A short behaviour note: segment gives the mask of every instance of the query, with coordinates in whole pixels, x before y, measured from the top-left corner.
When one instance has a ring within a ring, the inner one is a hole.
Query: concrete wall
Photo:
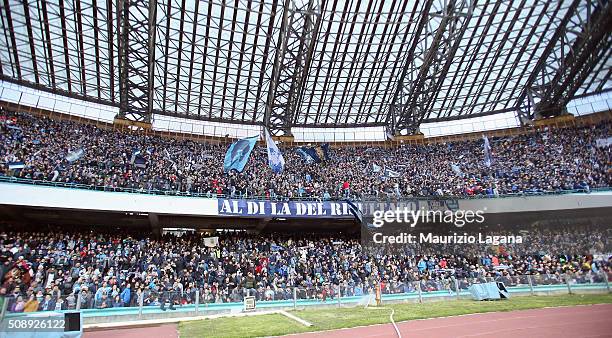
[[[215,198],[204,198],[98,191],[2,182],[0,186],[0,205],[28,206],[58,209],[86,210],[143,213],[152,213],[164,215],[174,215],[234,217],[238,215],[223,215],[220,201]],[[518,197],[435,200],[414,200],[407,203],[414,208],[461,210],[483,210],[486,218],[511,214],[524,216],[536,213],[548,212],[561,215],[567,212],[574,214],[581,213],[588,216],[590,212],[605,214],[612,210],[612,191],[601,192]],[[242,215],[253,218],[266,218],[274,215],[246,214]],[[306,215],[310,218],[325,218],[325,216]],[[340,217],[349,219],[353,216],[341,215]],[[319,202],[303,202],[307,204],[316,204]],[[270,204],[275,202],[265,201]]]

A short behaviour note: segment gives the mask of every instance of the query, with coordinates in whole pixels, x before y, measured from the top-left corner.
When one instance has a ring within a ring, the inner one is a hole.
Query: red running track
[[[177,326],[176,324],[169,324],[165,325],[141,327],[97,330],[83,333],[84,338],[176,338],[179,336]]]
[[[409,321],[397,323],[403,338],[491,337],[504,338],[536,337],[541,338],[580,337],[612,337],[612,304],[525,310],[519,311],[477,314],[451,317]],[[177,324],[166,325],[131,328],[122,328],[91,331],[84,334],[84,338],[178,338]],[[286,336],[293,338],[379,338],[396,337],[395,329],[390,324],[292,335]]]
[[[612,337],[612,304],[551,308],[492,313],[477,314],[451,317],[409,321],[397,323],[403,338],[491,337],[502,338],[536,337],[540,338],[579,337]],[[292,335],[288,337],[295,338],[375,338],[397,337],[394,327],[390,324],[354,328]]]

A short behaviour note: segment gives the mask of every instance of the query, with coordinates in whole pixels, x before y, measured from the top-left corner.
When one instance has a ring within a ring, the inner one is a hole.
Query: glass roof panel
[[[595,0],[531,1],[474,1],[472,11],[451,11],[449,5],[462,6],[461,0],[432,0],[429,12],[426,0],[313,0],[312,19],[319,23],[310,45],[305,43],[294,50],[281,39],[288,34],[303,34],[304,26],[291,26],[310,1],[254,0],[157,0],[154,25],[155,39],[152,50],[152,113],[213,121],[258,124],[265,123],[269,92],[275,83],[272,77],[293,58],[307,65],[300,83],[290,92],[294,104],[290,124],[296,127],[383,126],[394,120],[390,108],[395,96],[405,96],[422,105],[422,122],[439,121],[515,111],[523,104],[528,88],[552,87],[567,54],[580,45],[581,27],[595,20],[600,9]],[[119,107],[119,14],[116,1],[83,0],[29,1],[8,0],[1,3],[0,70],[1,79],[72,97]],[[612,90],[612,39],[608,31],[602,38],[609,48],[601,48],[593,58],[588,72],[566,100]],[[147,68],[150,60],[127,56],[131,67]],[[147,13],[147,0],[139,0],[132,10]],[[427,18],[424,27],[419,26],[421,16]],[[283,27],[283,15],[287,9],[288,20]],[[444,69],[443,76],[428,76]],[[272,99],[283,94],[272,90]],[[444,36],[453,36],[453,41],[443,41]],[[406,110],[394,109],[396,115]],[[399,82],[405,72],[404,83]]]

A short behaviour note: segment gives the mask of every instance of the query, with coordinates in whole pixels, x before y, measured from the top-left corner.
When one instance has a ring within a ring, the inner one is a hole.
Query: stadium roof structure
[[[560,114],[571,99],[611,91],[612,9],[608,0],[509,1],[425,0],[179,0],[1,0],[3,36],[0,40],[0,79],[63,95],[119,107],[121,117],[147,122],[155,114],[223,122],[266,125],[275,135],[290,135],[292,127],[335,127],[386,126],[390,135],[404,135],[416,132],[420,123],[442,121],[516,111],[525,122],[535,117]]]

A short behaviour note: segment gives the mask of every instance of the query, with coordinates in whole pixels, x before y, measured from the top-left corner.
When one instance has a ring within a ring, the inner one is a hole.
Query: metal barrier
[[[189,192],[168,190],[140,189],[81,184],[73,183],[26,179],[0,175],[0,182],[20,184],[36,185],[63,188],[78,189],[112,192],[132,193],[152,195],[176,196],[200,198],[226,198],[256,200],[293,201],[321,201],[325,200],[334,201],[339,201],[343,199],[327,199],[307,197],[291,197],[291,198],[279,196],[273,197],[253,195],[228,195],[212,193],[207,193]],[[594,188],[589,190],[581,189],[551,191],[531,192],[527,192],[512,194],[503,194],[495,196],[482,195],[440,196],[426,196],[404,197],[389,199],[395,201],[412,200],[436,200],[455,199],[459,198],[464,199],[479,199],[502,198],[525,196],[536,196],[561,195],[577,193],[600,192],[611,191],[612,187],[605,187],[601,188]],[[373,196],[365,196],[359,200],[366,202],[369,201],[377,201],[384,200],[379,197]]]
[[[293,308],[325,305],[339,307],[345,305],[370,304],[379,287],[382,301],[401,301],[410,300],[422,302],[426,299],[462,299],[470,296],[468,290],[471,285],[489,282],[503,282],[510,293],[529,295],[552,293],[611,292],[607,274],[604,270],[598,272],[555,274],[543,274],[488,277],[441,278],[439,279],[426,277],[413,281],[382,281],[364,285],[344,283],[336,284],[322,283],[292,287],[260,287],[253,289],[247,289],[240,286],[223,293],[195,288],[187,290],[147,288],[137,291],[132,303],[124,304],[118,297],[105,297],[99,293],[93,293],[87,290],[81,290],[74,293],[53,298],[46,297],[34,307],[31,302],[36,303],[35,296],[8,296],[3,298],[2,308],[7,315],[20,312],[65,311],[77,310],[84,312],[88,318],[111,313],[130,314],[143,318],[144,314],[159,313],[170,311],[204,313],[211,311],[218,312],[241,311],[244,296],[254,296],[258,307],[269,308]]]

